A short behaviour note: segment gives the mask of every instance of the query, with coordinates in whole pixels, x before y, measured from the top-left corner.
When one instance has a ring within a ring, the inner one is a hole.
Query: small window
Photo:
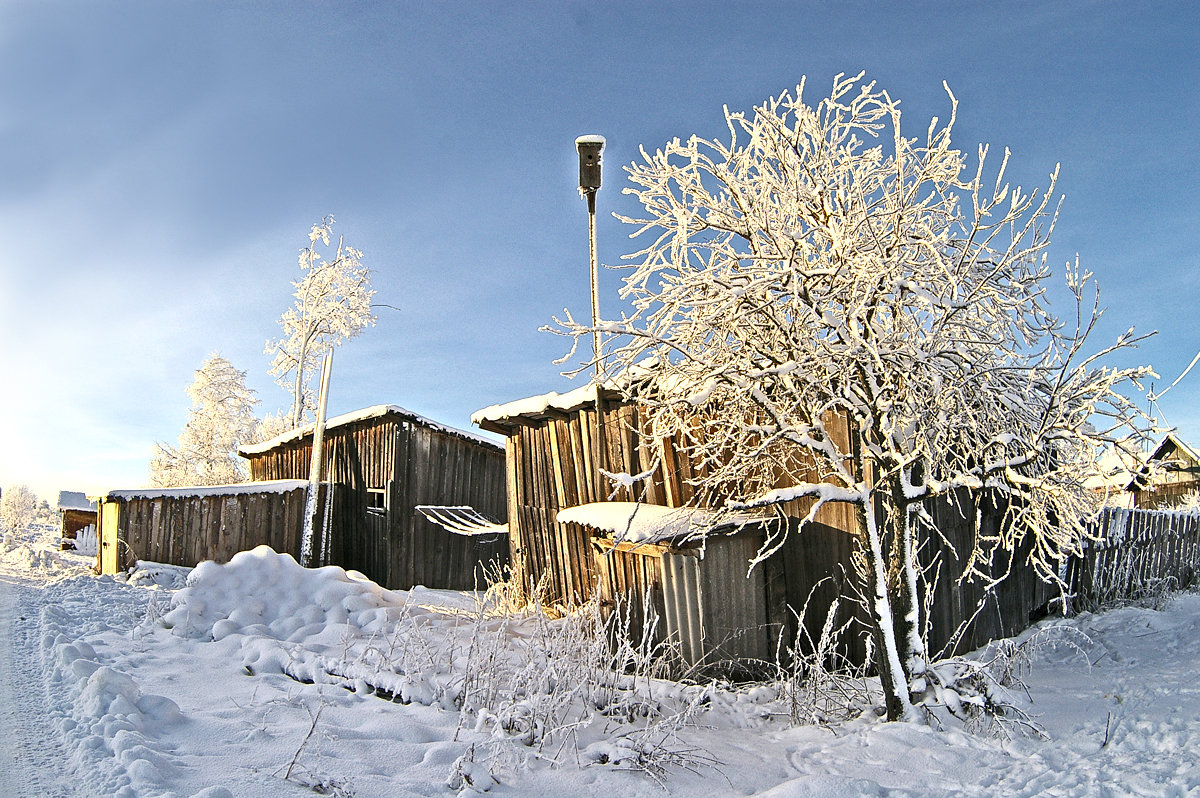
[[[381,515],[385,515],[387,510],[386,503],[386,491],[382,488],[368,488],[367,493],[367,512],[372,514]]]

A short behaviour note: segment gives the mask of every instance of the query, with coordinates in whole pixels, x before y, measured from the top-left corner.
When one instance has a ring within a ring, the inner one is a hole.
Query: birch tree
[[[294,284],[295,303],[278,319],[283,333],[282,338],[267,342],[265,353],[273,355],[269,373],[293,396],[290,420],[293,429],[299,427],[315,410],[315,396],[310,384],[312,375],[326,353],[359,334],[376,321],[371,311],[371,300],[375,293],[370,286],[370,271],[361,264],[362,252],[346,244],[340,237],[331,259],[322,254],[320,248],[329,249],[334,218],[328,216],[310,229],[308,246],[300,251],[299,266],[303,274]]]
[[[252,390],[245,385],[245,372],[238,370],[227,359],[215,353],[210,355],[195,373],[194,381],[186,390],[193,403],[185,426],[179,437],[177,446],[157,443],[150,465],[150,482],[158,487],[201,486],[238,483],[247,479],[246,469],[237,453],[238,447],[257,440],[259,423],[253,411],[259,401]]]
[[[992,177],[984,177],[988,148],[981,145],[973,164],[950,144],[958,104],[947,86],[949,119],[931,121],[916,138],[902,134],[899,103],[860,76],[835,78],[830,95],[812,107],[803,102],[804,83],[746,113],[726,110],[727,135],[719,139],[675,139],[626,168],[641,214],[622,218],[650,243],[630,256],[622,292],[633,311],[595,326],[609,338],[600,359],[604,372],[642,405],[657,437],[672,436],[708,474],[695,482],[697,499],[730,514],[763,511],[803,498],[812,508],[799,524],[777,526],[758,558],[766,558],[829,502],[849,502],[857,509],[856,559],[872,619],[875,656],[890,719],[913,719],[930,688],[920,624],[918,545],[929,531],[924,504],[935,496],[966,505],[989,497],[1007,510],[998,537],[981,537],[962,578],[991,579],[991,555],[1029,545],[1031,562],[1046,580],[1058,579],[1058,562],[1087,539],[1096,497],[1083,484],[1095,471],[1099,447],[1127,433],[1139,413],[1123,392],[1149,370],[1103,366],[1105,356],[1138,342],[1132,330],[1095,352],[1084,348],[1101,315],[1093,280],[1075,261],[1065,269],[1066,289],[1075,306],[1064,319],[1052,313],[1046,251],[1059,209],[1055,168],[1045,189],[1028,190],[1007,183],[1007,150]],[[567,314],[553,329],[581,340],[593,330]],[[830,433],[833,418],[849,421],[849,444]]]

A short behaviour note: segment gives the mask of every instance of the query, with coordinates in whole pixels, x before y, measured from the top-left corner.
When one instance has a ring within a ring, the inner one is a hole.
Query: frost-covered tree
[[[835,79],[831,95],[812,108],[802,101],[803,84],[747,113],[726,111],[727,138],[674,140],[626,168],[644,213],[628,219],[651,243],[631,256],[622,291],[634,312],[596,325],[609,339],[601,358],[603,370],[643,406],[656,436],[670,436],[704,467],[696,485],[698,500],[728,512],[767,511],[798,499],[812,502],[800,525],[779,525],[759,557],[765,558],[828,502],[849,502],[857,510],[856,559],[874,629],[876,663],[892,720],[918,717],[914,705],[932,691],[920,626],[918,546],[931,532],[924,506],[933,497],[970,506],[985,499],[1007,509],[998,539],[980,536],[976,552],[962,552],[969,578],[992,579],[991,555],[1028,544],[1032,563],[1046,579],[1057,580],[1057,563],[1089,536],[1097,496],[1083,484],[1096,470],[1098,449],[1132,424],[1138,410],[1121,392],[1145,370],[1103,367],[1097,359],[1136,342],[1131,330],[1097,353],[1083,348],[1101,313],[1090,275],[1069,264],[1065,281],[1076,306],[1064,321],[1051,312],[1045,252],[1058,210],[1054,170],[1047,189],[1028,191],[1005,183],[1006,151],[994,179],[984,177],[985,146],[973,166],[950,143],[957,104],[949,89],[950,119],[925,125],[919,139],[902,135],[899,103],[860,76]],[[567,315],[557,329],[580,340],[592,331]],[[849,440],[832,432],[832,421],[848,422]]]
[[[263,442],[269,440],[285,433],[290,432],[293,428],[291,415],[280,412],[267,413],[259,423],[255,437],[257,442]]]
[[[38,499],[34,492],[26,485],[20,484],[5,489],[0,497],[0,523],[3,527],[5,533],[14,534],[23,532],[37,519],[38,511]]]
[[[253,411],[259,400],[245,383],[245,372],[238,370],[226,359],[214,353],[196,370],[194,381],[186,391],[192,402],[187,422],[175,447],[158,442],[150,466],[150,482],[159,487],[220,485],[240,482],[246,478],[246,470],[237,453],[238,446],[258,440],[258,423]]]
[[[314,392],[309,386],[312,374],[325,354],[360,333],[376,321],[371,311],[371,300],[375,292],[370,288],[370,271],[361,264],[362,252],[346,244],[340,237],[332,259],[328,259],[318,251],[318,245],[329,248],[334,220],[330,215],[311,228],[308,246],[300,251],[299,266],[304,275],[294,283],[295,304],[280,317],[283,338],[267,342],[266,353],[273,355],[270,371],[280,385],[294,394],[290,417],[292,428],[298,427],[316,408]]]

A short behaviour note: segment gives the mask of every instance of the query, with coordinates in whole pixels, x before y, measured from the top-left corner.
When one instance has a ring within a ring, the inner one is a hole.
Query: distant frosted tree
[[[258,422],[254,415],[254,407],[259,403],[252,390],[245,385],[245,372],[237,370],[227,359],[213,353],[195,373],[195,379],[186,391],[193,401],[187,423],[180,435],[176,448],[159,442],[149,468],[151,484],[160,487],[195,486],[227,484],[243,481],[246,477],[246,471],[237,454],[238,446],[257,440]]]
[[[6,533],[18,533],[24,531],[36,520],[38,500],[34,492],[26,485],[22,484],[7,488],[0,499],[0,523]]]
[[[375,293],[370,286],[370,271],[361,264],[362,252],[346,244],[340,237],[332,259],[327,259],[318,250],[318,246],[329,248],[334,217],[328,216],[310,230],[308,246],[300,251],[299,266],[304,275],[294,283],[295,304],[278,319],[284,335],[280,339],[268,341],[265,352],[273,355],[270,372],[281,386],[292,392],[291,426],[296,429],[315,409],[315,393],[310,387],[311,377],[326,353],[359,334],[376,321],[371,312],[371,300]]]
[[[290,431],[293,429],[291,414],[281,413],[269,413],[259,422],[255,437],[257,442],[264,442]]]

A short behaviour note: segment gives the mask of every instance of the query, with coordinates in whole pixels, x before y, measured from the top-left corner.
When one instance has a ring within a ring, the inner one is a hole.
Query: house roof
[[[1200,466],[1200,452],[1177,436],[1173,432],[1166,434],[1162,440],[1145,459],[1145,463],[1158,462],[1166,462],[1171,452],[1175,450],[1191,461],[1191,467]],[[1137,471],[1125,489],[1131,491],[1144,489],[1147,469],[1145,465]]]
[[[397,405],[378,405],[330,418],[326,422],[326,430],[390,415],[395,415],[431,429],[492,448],[502,448],[494,441],[480,436],[474,433],[447,426],[431,420]],[[240,446],[238,452],[240,456],[247,457],[265,453],[285,444],[300,440],[313,434],[315,427],[315,422],[282,434],[265,442]]]
[[[1148,457],[1147,460],[1160,460],[1171,451],[1172,446],[1183,454],[1195,463],[1200,464],[1200,452],[1172,433],[1168,433]]]

